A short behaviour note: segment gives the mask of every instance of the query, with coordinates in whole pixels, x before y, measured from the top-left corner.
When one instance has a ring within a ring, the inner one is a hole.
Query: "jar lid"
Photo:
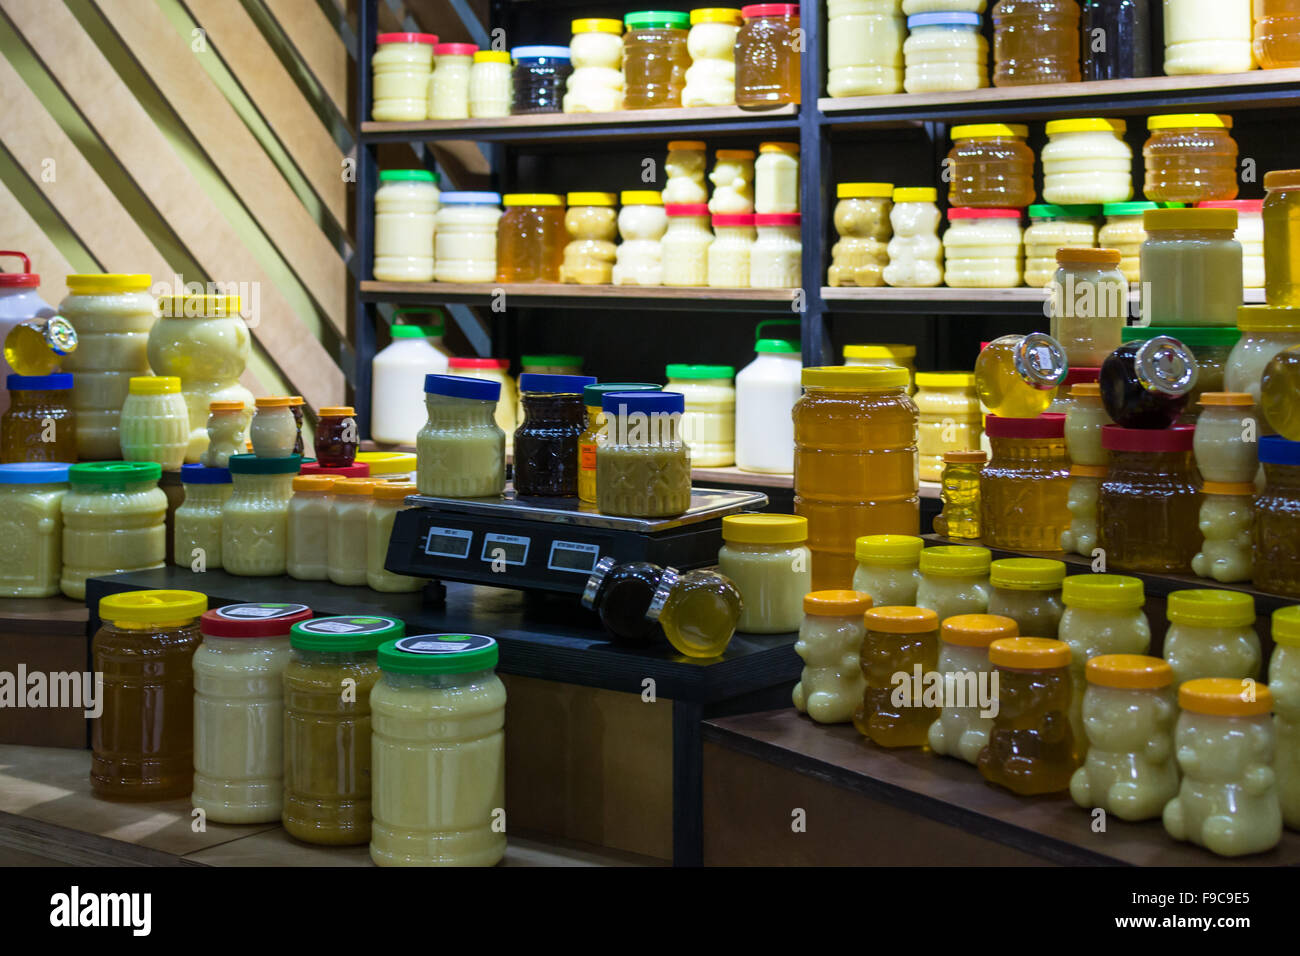
[[[353,478],[343,478],[336,480],[331,490],[336,495],[368,496],[372,495],[376,481],[368,477],[355,477]]]
[[[932,387],[937,388],[973,388],[975,384],[975,377],[973,373],[961,372],[917,372],[915,379],[916,385],[920,388]]]
[[[592,206],[611,207],[617,205],[618,197],[616,193],[608,192],[571,192],[566,195],[568,207],[583,206]]]
[[[1031,219],[1093,219],[1102,214],[1102,206],[1098,204],[1081,204],[1071,205],[1049,204],[1033,204],[1028,207],[1028,214]]]
[[[1219,200],[1203,201],[1196,203],[1195,208],[1204,209],[1233,209],[1239,213],[1256,214],[1262,213],[1263,199],[1238,199],[1236,200]]]
[[[1181,397],[1192,391],[1199,377],[1199,367],[1194,355],[1188,346],[1171,336],[1163,335],[1151,338],[1138,347],[1133,356],[1134,371],[1141,386],[1147,390],[1173,397]]]
[[[444,326],[440,324],[436,325],[396,324],[389,327],[390,335],[394,339],[420,339],[440,336],[444,334]]]
[[[777,16],[784,17],[797,17],[799,13],[799,7],[798,3],[790,4],[764,3],[743,6],[741,10],[742,16],[747,19],[759,17]]]
[[[716,152],[716,159],[720,161],[743,161],[755,159],[756,155],[755,151],[746,149],[718,149]]]
[[[99,485],[120,489],[130,483],[159,481],[162,471],[161,464],[154,462],[140,462],[114,461],[110,462],[90,462],[71,465],[68,470],[68,479],[72,485]]]
[[[887,607],[874,607],[864,613],[864,622],[867,629],[875,632],[891,634],[909,634],[924,633],[938,630],[940,624],[937,612],[928,608],[904,606],[891,606]]]
[[[1201,489],[1202,493],[1208,495],[1247,496],[1253,497],[1256,492],[1255,484],[1249,481],[1243,482],[1225,482],[1203,481]]]
[[[405,633],[404,623],[394,618],[373,616],[327,616],[296,623],[291,628],[290,643],[292,648],[312,651],[342,653],[375,650],[386,641],[403,637]]]
[[[672,203],[664,205],[666,214],[670,217],[677,217],[696,216],[701,217],[710,215],[707,203]]]
[[[424,387],[425,394],[433,394],[456,398],[496,402],[500,399],[501,382],[462,375],[447,375],[431,373],[425,376]]]
[[[854,553],[857,561],[883,566],[916,566],[924,545],[924,540],[917,536],[893,534],[882,534],[856,537]]]
[[[1190,347],[1217,347],[1230,348],[1240,339],[1241,329],[1231,327],[1179,327],[1125,326],[1122,330],[1121,338],[1123,342],[1146,340],[1162,335],[1170,335]]]
[[[1211,128],[1231,129],[1233,125],[1232,117],[1225,114],[1197,113],[1187,114],[1169,114],[1153,115],[1148,118],[1147,125],[1148,130]]]
[[[1129,202],[1106,203],[1101,207],[1105,216],[1131,216],[1140,215],[1149,210],[1159,208],[1156,203],[1143,201],[1127,201]]]
[[[1203,392],[1198,399],[1198,404],[1204,406],[1229,407],[1248,407],[1254,405],[1254,399],[1250,392]]]
[[[37,288],[40,283],[40,275],[31,271],[31,260],[25,253],[17,251],[0,251],[0,256],[19,258],[22,262],[22,267],[20,271],[0,273],[0,287]]]
[[[1012,137],[1027,138],[1028,134],[1028,126],[1024,124],[983,123],[954,126],[951,131],[952,140]]]
[[[377,34],[377,44],[402,43],[419,43],[429,45],[436,45],[440,39],[437,35],[417,32],[393,32]]]
[[[1058,265],[1066,266],[1073,265],[1085,265],[1115,267],[1119,265],[1122,257],[1120,251],[1112,248],[1080,247],[1063,247],[1057,249],[1055,258]]]
[[[329,492],[339,478],[333,475],[311,474],[301,474],[293,478],[292,487],[295,492],[301,491],[306,492]]]
[[[557,194],[542,194],[503,194],[502,203],[504,207],[543,207],[564,206],[564,198]]]
[[[754,221],[756,227],[772,226],[777,227],[795,227],[800,226],[802,220],[801,213],[779,213],[755,214]]]
[[[1156,689],[1169,686],[1175,682],[1172,668],[1166,661],[1158,657],[1134,654],[1106,654],[1090,658],[1086,663],[1085,672],[1087,683],[1099,686],[1123,689]]]
[[[602,408],[601,401],[603,395],[613,392],[661,391],[663,386],[647,383],[599,383],[585,386],[582,391],[584,405],[590,408]]]
[[[755,330],[755,354],[774,354],[797,355],[801,350],[798,340],[800,323],[798,320],[770,319],[756,323]],[[765,333],[764,329],[777,326],[783,326],[789,328],[797,341],[793,341]]]
[[[944,452],[942,459],[944,463],[985,464],[988,458],[987,454],[981,450],[951,450]]]
[[[232,401],[214,401],[210,402],[208,407],[210,413],[221,412],[243,412],[246,408],[244,402],[236,400]]]
[[[1184,625],[1210,627],[1243,627],[1252,625],[1257,617],[1253,595],[1239,591],[1215,589],[1191,589],[1171,592],[1167,598],[1167,615],[1170,622]]]
[[[1070,469],[1070,476],[1073,478],[1084,478],[1103,479],[1107,476],[1108,470],[1106,466],[1094,466],[1072,463]]]
[[[879,198],[890,199],[894,193],[894,185],[889,183],[838,183],[836,189],[837,199],[868,198]]]
[[[269,396],[255,398],[255,406],[257,409],[268,408],[290,408],[293,404],[291,397],[287,396]]]
[[[152,395],[179,394],[181,390],[181,381],[179,377],[173,376],[132,376],[129,380],[129,394],[136,395]]]
[[[1067,607],[1072,607],[1097,610],[1117,610],[1140,609],[1145,603],[1144,585],[1141,579],[1129,576],[1112,574],[1079,574],[1067,577],[1064,582],[1062,600]]]
[[[1275,645],[1281,645],[1289,647],[1300,647],[1300,605],[1293,605],[1275,610],[1272,616],[1271,636]]]
[[[204,636],[223,638],[264,638],[288,636],[293,625],[312,618],[313,613],[307,605],[296,603],[238,603],[206,611],[200,619],[200,629]]]
[[[1123,119],[1101,118],[1078,118],[1048,121],[1044,130],[1048,136],[1059,134],[1083,132],[1110,132],[1123,135],[1126,131],[1127,125]]]
[[[564,367],[581,368],[583,361],[581,356],[569,354],[526,354],[521,356],[521,366],[526,369],[539,366],[548,367]]]
[[[467,673],[495,669],[499,658],[498,644],[493,638],[482,635],[454,634],[422,634],[389,641],[378,647],[378,663],[381,670],[392,673],[415,674],[434,674]]]
[[[379,182],[402,182],[406,181],[432,183],[436,183],[440,180],[437,173],[429,170],[421,169],[392,169],[379,172]]]
[[[652,190],[625,190],[620,193],[620,201],[622,206],[640,205],[663,206],[662,193]]]
[[[808,533],[808,523],[806,517],[795,515],[769,514],[742,514],[725,516],[722,520],[722,537],[724,541],[742,544],[800,544],[806,541]]]
[[[519,390],[524,393],[568,394],[581,395],[585,386],[595,384],[597,380],[594,376],[552,374],[524,373],[519,376]]]
[[[947,212],[948,220],[1010,219],[1019,220],[1022,214],[1022,210],[1009,208],[990,208],[952,207]]]
[[[529,45],[516,47],[511,50],[512,57],[516,60],[547,59],[570,60],[570,51],[568,47],[555,45]]]
[[[990,566],[990,582],[993,586],[1011,590],[1036,591],[1055,590],[1061,587],[1066,576],[1066,566],[1064,562],[1053,559],[1027,558],[1010,558],[993,561]]]
[[[1148,210],[1143,214],[1144,228],[1148,233],[1171,230],[1206,230],[1235,231],[1238,224],[1237,211],[1229,209],[1162,208]]]
[[[991,437],[1021,439],[1056,439],[1064,437],[1064,414],[1045,413],[1035,418],[1008,418],[990,414],[985,417],[985,432]]]
[[[477,44],[462,42],[437,43],[434,48],[434,56],[468,56],[472,57],[478,50]]]
[[[1093,381],[1078,382],[1072,385],[1069,392],[1071,397],[1082,398],[1100,398],[1101,391],[1099,382]]]
[[[910,202],[920,202],[933,203],[937,201],[937,189],[933,187],[899,187],[894,190],[893,197],[893,203]],[[978,15],[973,15],[976,19],[978,22]]]
[[[1234,678],[1212,677],[1195,679],[1183,682],[1179,687],[1178,697],[1179,707],[1184,711],[1216,716],[1239,717],[1268,715],[1273,710],[1273,698],[1270,689],[1264,682],[1250,681]]]
[[[801,384],[806,387],[861,389],[906,389],[910,384],[911,377],[907,368],[879,366],[829,366],[825,367],[804,367],[801,373]]]
[[[355,409],[351,406],[327,406],[321,408],[318,413],[318,417],[322,418],[327,417],[341,417],[346,418],[355,416]]]
[[[832,589],[806,593],[803,598],[802,605],[805,614],[813,616],[858,616],[869,610],[872,606],[873,600],[871,596],[863,592],[848,589]]]
[[[965,577],[977,575],[987,575],[990,567],[991,553],[989,549],[981,546],[953,545],[945,545],[925,548],[919,554],[919,568],[922,573],[943,577]]]
[[[369,466],[371,477],[398,474],[404,474],[415,471],[418,463],[417,454],[408,452],[378,451],[358,451],[354,460],[363,462]]]
[[[1129,452],[1165,453],[1193,451],[1194,442],[1194,425],[1178,425],[1163,429],[1126,428],[1118,425],[1102,425],[1102,445],[1106,450]]]
[[[903,344],[852,344],[843,346],[842,354],[845,359],[878,359],[883,358],[901,361],[909,361],[914,359],[917,351],[915,345]]]
[[[738,26],[742,24],[743,16],[740,9],[728,8],[701,8],[690,11],[690,25],[705,23],[721,23]]]
[[[208,597],[203,593],[186,590],[139,590],[119,592],[102,598],[99,603],[98,613],[100,618],[105,621],[144,624],[166,624],[182,621],[192,621],[198,619],[208,607]]]
[[[941,640],[952,645],[969,647],[986,648],[995,640],[1018,636],[1018,625],[1015,620],[1004,616],[988,614],[963,614],[949,617],[942,622],[940,633]]]
[[[510,361],[503,359],[476,357],[449,357],[448,362],[449,368],[486,369],[507,369]]]
[[[27,376],[15,374],[9,374],[6,379],[6,388],[10,391],[46,391],[67,390],[73,388],[73,375],[69,373],[55,373],[41,376]]]
[[[0,464],[0,485],[10,485],[60,484],[68,482],[71,464],[51,462],[27,462]]]
[[[230,484],[232,480],[229,469],[225,467],[208,466],[200,464],[182,464],[180,471],[181,480],[183,484],[201,484],[205,485]]]
[[[108,294],[138,292],[148,292],[152,277],[148,274],[71,274],[66,277],[69,292],[74,295]]]
[[[632,12],[624,16],[624,23],[628,30],[639,29],[687,29],[690,24],[690,18],[688,13],[676,11],[649,10]]]
[[[303,461],[300,471],[301,475],[315,475],[327,476],[335,479],[361,477],[369,477],[369,465],[363,462],[358,462],[345,466],[323,466],[313,459]]]
[[[668,142],[667,148],[670,152],[675,151],[701,151],[706,150],[707,146],[706,142],[701,140],[674,140]]]
[[[755,213],[742,213],[740,214],[717,214],[712,216],[712,224],[715,228],[734,227],[751,228],[755,226]]]
[[[766,153],[770,154],[777,153],[798,156],[800,149],[799,144],[794,142],[770,141],[760,142],[759,149],[760,154]]]
[[[374,481],[372,491],[373,497],[383,501],[401,500],[418,493],[417,483],[411,481],[383,480]]]
[[[1259,439],[1258,457],[1260,462],[1264,464],[1292,465],[1300,465],[1300,442],[1291,441],[1279,436],[1264,436]]]
[[[499,193],[487,191],[449,191],[440,193],[439,202],[441,206],[454,205],[500,205],[501,197]]]
[[[655,390],[643,390],[645,391],[611,392],[606,393],[601,397],[602,409],[605,413],[622,416],[633,415],[665,415],[680,414],[684,412],[684,396],[678,392]]]
[[[477,64],[482,63],[491,63],[510,64],[511,58],[509,51],[487,50],[478,50],[473,57],[473,63]]]
[[[1033,670],[1065,667],[1070,664],[1072,653],[1069,645],[1059,640],[1034,637],[1013,637],[994,640],[989,646],[989,658],[991,664],[1008,668]]]
[[[1237,329],[1242,332],[1291,332],[1300,331],[1300,309],[1281,306],[1263,305],[1244,305],[1238,308]]]
[[[265,475],[297,474],[302,466],[302,455],[294,455],[279,457],[259,457],[253,454],[235,454],[228,459],[228,467],[232,474]]]
[[[909,30],[927,26],[965,26],[979,28],[981,24],[981,17],[979,13],[956,12],[932,12],[917,14],[907,17],[907,25]]]
[[[1300,168],[1290,170],[1277,170],[1266,172],[1263,180],[1263,184],[1266,190],[1293,188],[1300,185]]]
[[[668,364],[665,369],[665,374],[668,379],[704,380],[731,379],[735,377],[735,367],[727,365],[688,364]]]
[[[217,318],[240,315],[242,304],[241,296],[236,295],[214,294],[182,294],[184,295],[162,296],[157,301],[157,313],[160,317],[171,318]]]

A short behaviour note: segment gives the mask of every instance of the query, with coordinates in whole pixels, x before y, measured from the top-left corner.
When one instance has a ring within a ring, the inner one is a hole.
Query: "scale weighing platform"
[[[611,555],[617,562],[644,561],[685,570],[716,565],[723,516],[765,508],[769,500],[763,493],[692,488],[689,511],[669,518],[649,519],[609,516],[574,498],[516,497],[510,486],[501,498],[457,499],[416,495],[405,499],[411,507],[396,514],[386,564],[387,570],[406,575],[494,586],[580,595],[598,559]]]

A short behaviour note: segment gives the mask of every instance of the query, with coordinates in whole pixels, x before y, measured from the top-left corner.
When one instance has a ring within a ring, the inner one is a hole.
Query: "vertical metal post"
[[[355,121],[357,125],[355,197],[357,270],[353,281],[354,299],[354,347],[353,402],[361,438],[370,438],[371,390],[372,362],[376,349],[376,313],[373,305],[362,300],[360,282],[371,277],[373,261],[374,193],[377,182],[376,147],[360,134],[360,125],[369,114],[371,98],[371,61],[378,30],[377,0],[361,0],[358,11],[357,66]]]
[[[832,361],[829,331],[821,290],[827,253],[826,232],[822,211],[829,208],[830,154],[826,128],[822,122],[818,101],[825,69],[823,4],[818,0],[801,0],[801,17],[804,45],[801,61],[799,124],[801,181],[800,192],[802,258],[801,281],[803,296],[803,307],[801,332],[803,365],[808,366],[824,365]]]

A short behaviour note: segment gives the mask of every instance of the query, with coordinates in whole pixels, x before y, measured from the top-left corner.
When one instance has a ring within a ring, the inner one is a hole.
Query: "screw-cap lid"
[[[291,647],[302,650],[342,653],[376,650],[384,642],[403,637],[405,633],[404,623],[394,618],[356,615],[320,617],[296,623],[291,628]]]
[[[1094,657],[1088,660],[1085,666],[1085,674],[1087,682],[1094,685],[1122,689],[1156,689],[1169,686],[1174,682],[1172,667],[1161,658],[1134,654],[1108,654]]]
[[[603,395],[616,392],[659,391],[663,388],[656,384],[646,383],[599,383],[585,386],[582,391],[584,405],[590,408],[601,408]]]
[[[439,395],[446,397],[496,402],[500,399],[501,386],[500,382],[463,375],[447,375],[432,373],[425,376],[424,385],[424,393]]]
[[[990,582],[993,586],[1010,590],[1032,591],[1053,590],[1060,588],[1066,576],[1066,566],[1064,562],[1053,559],[1025,558],[1011,558],[993,561],[990,566]]]
[[[727,543],[772,545],[779,544],[800,544],[806,541],[808,533],[808,522],[804,516],[775,514],[742,514],[726,516],[722,519],[722,538]]]
[[[951,545],[925,548],[921,552],[919,558],[919,568],[922,573],[942,577],[965,577],[988,574],[991,561],[990,549],[981,546]]]
[[[8,375],[6,379],[6,388],[10,391],[45,391],[68,390],[73,387],[73,375],[69,373],[53,373],[48,375],[34,376],[29,376],[14,374]]]
[[[648,415],[663,414],[680,414],[684,412],[684,394],[676,392],[648,390],[631,392],[609,392],[602,396],[602,409],[607,415],[626,416],[630,414]]]
[[[684,12],[656,10],[635,11],[625,14],[623,22],[628,30],[641,29],[687,29],[690,25],[690,15]]]
[[[424,634],[405,637],[385,643],[378,648],[378,663],[381,670],[394,673],[417,674],[468,673],[494,669],[498,662],[498,644],[493,638],[482,635],[456,634]]]
[[[0,257],[10,257],[20,259],[23,267],[18,271],[0,273],[0,287],[11,287],[34,288],[40,285],[40,275],[32,272],[31,259],[24,252],[0,250]]]
[[[232,480],[229,469],[224,467],[207,466],[199,464],[183,464],[180,470],[182,484],[201,484],[205,485],[230,484]]]
[[[1064,606],[1096,610],[1118,610],[1141,609],[1145,603],[1144,585],[1141,579],[1129,576],[1110,574],[1080,574],[1067,577],[1064,581],[1062,599]]]
[[[228,467],[232,474],[263,475],[297,474],[301,469],[303,461],[301,454],[281,457],[259,457],[253,454],[237,454],[230,457],[228,461]]]
[[[1245,627],[1253,625],[1256,618],[1255,602],[1252,595],[1238,591],[1215,589],[1194,589],[1171,592],[1167,600],[1167,614],[1170,622],[1186,626],[1217,627]]]
[[[148,292],[152,277],[148,274],[71,274],[66,277],[69,292],[74,295],[112,294],[136,292]]]
[[[308,606],[300,603],[238,603],[206,611],[200,619],[200,629],[204,636],[230,638],[263,638],[289,636],[293,624],[312,618],[312,611]]]
[[[989,645],[989,661],[996,666],[1029,670],[1056,668],[1068,666],[1072,656],[1070,646],[1060,640],[1032,637],[999,638]]]
[[[1248,679],[1213,677],[1195,679],[1182,683],[1179,688],[1179,706],[1184,711],[1216,716],[1243,717],[1267,715],[1273,708],[1273,700],[1271,692],[1267,684]]]
[[[1134,355],[1134,369],[1139,382],[1145,389],[1176,398],[1188,394],[1194,387],[1198,378],[1199,368],[1194,355],[1188,346],[1171,336],[1161,335],[1150,339],[1138,347]]]
[[[1272,616],[1272,624],[1271,635],[1275,644],[1290,647],[1300,647],[1300,605],[1293,605],[1275,610]]]
[[[688,364],[670,364],[665,367],[665,374],[668,379],[703,380],[728,379],[734,378],[736,369],[732,366],[722,365]]]
[[[1192,451],[1194,446],[1194,426],[1190,425],[1175,426],[1165,429],[1148,429],[1126,428],[1116,425],[1103,425],[1101,438],[1103,448],[1113,451],[1159,453],[1175,453]]]
[[[16,463],[0,464],[0,485],[61,484],[67,482],[70,465],[65,463],[45,462]]]
[[[379,176],[379,183],[409,181],[414,182],[435,183],[439,182],[439,175],[433,171],[422,169],[392,169],[380,171]]]
[[[939,630],[940,622],[937,612],[929,608],[902,606],[888,606],[868,609],[863,616],[866,630],[890,634],[906,634],[925,633]]]
[[[593,376],[545,374],[537,373],[524,373],[519,376],[519,389],[521,393],[564,394],[572,394],[581,395],[585,387],[596,383],[597,379]]]
[[[152,395],[179,394],[181,390],[181,381],[179,377],[173,376],[134,376],[129,378],[129,394],[136,395]]]
[[[1258,443],[1258,457],[1260,462],[1264,464],[1287,465],[1300,465],[1300,442],[1291,441],[1279,436],[1263,436]]]
[[[803,598],[803,609],[805,614],[813,616],[855,617],[864,613],[872,607],[873,599],[869,594],[849,589],[834,589],[809,592]]]
[[[857,561],[880,566],[917,566],[925,541],[917,536],[890,534],[859,536],[855,541],[855,557]]]
[[[142,590],[120,592],[100,599],[98,612],[101,619],[106,621],[145,624],[166,624],[181,621],[192,621],[198,619],[207,608],[208,596],[198,592],[185,590]]]
[[[162,470],[161,465],[155,462],[136,462],[115,461],[79,463],[68,468],[68,478],[71,484],[83,486],[101,486],[116,489],[120,489],[131,483],[154,481],[160,480]]]
[[[894,192],[894,185],[890,183],[838,183],[836,189],[837,199],[870,198],[878,198],[891,199]]]
[[[995,640],[1019,636],[1018,625],[1015,620],[1004,616],[988,614],[964,614],[946,618],[942,623],[940,633],[941,640],[949,644],[971,647],[987,647]]]
[[[1064,414],[1045,413],[1035,418],[1006,418],[990,414],[985,418],[985,432],[991,438],[1017,438],[1056,439],[1064,437]]]

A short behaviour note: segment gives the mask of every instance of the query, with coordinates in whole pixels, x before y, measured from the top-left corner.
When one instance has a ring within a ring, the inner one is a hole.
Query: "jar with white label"
[[[715,190],[708,203],[710,211],[713,215],[751,213],[755,211],[754,204],[755,153],[751,150],[721,149],[716,152],[715,165],[708,178]]]
[[[375,211],[374,235],[375,255],[373,273],[375,280],[424,282],[433,281],[434,275],[435,220],[439,205],[438,175],[428,170],[381,170],[374,199]]]
[[[276,576],[285,574],[289,503],[293,495],[292,483],[302,464],[301,456],[295,455],[276,458],[261,458],[251,454],[232,455],[228,462],[233,484],[233,493],[224,504],[222,512],[222,568],[229,573],[244,576]]]
[[[949,228],[943,238],[945,258],[944,272],[946,284],[954,288],[1012,288],[1021,285],[1023,273],[1023,251],[1019,209],[983,209],[957,207],[948,209]]]
[[[1196,208],[1226,208],[1236,210],[1238,215],[1237,226],[1234,237],[1242,248],[1243,287],[1248,289],[1263,288],[1265,283],[1264,254],[1263,199],[1248,200],[1223,200],[1198,202]]]
[[[1247,72],[1255,66],[1252,44],[1252,0],[1164,0],[1164,72],[1169,75],[1210,74]]]
[[[891,287],[924,288],[940,286],[944,282],[943,247],[938,231],[941,216],[937,204],[937,190],[930,187],[903,187],[894,189],[890,219],[892,235],[887,247],[889,262],[883,273],[885,284]]]
[[[1102,210],[1099,205],[1062,206],[1036,203],[1027,209],[1031,224],[1024,231],[1025,262],[1024,281],[1027,286],[1041,289],[1049,285],[1058,267],[1056,257],[1058,250],[1068,247],[1073,248],[1093,247],[1097,244],[1097,231],[1096,220]]]
[[[616,111],[623,107],[624,78],[622,70],[623,48],[623,24],[621,20],[600,18],[574,19],[571,24],[572,35],[569,48],[573,71],[567,79],[562,105],[564,113],[595,113]]]
[[[1146,202],[1105,203],[1102,208],[1106,220],[1098,231],[1095,244],[1102,248],[1111,248],[1119,251],[1121,258],[1119,268],[1129,283],[1140,282],[1140,250],[1147,237],[1143,220],[1146,210],[1158,208],[1155,203]]]
[[[709,106],[729,106],[735,104],[735,69],[734,50],[736,37],[743,20],[740,9],[726,8],[703,8],[690,11],[690,28],[687,38],[687,48],[692,63],[685,73],[685,84],[681,96],[681,106],[686,107]]]
[[[660,192],[649,190],[622,191],[618,225],[622,241],[618,248],[612,275],[613,285],[660,286],[663,282],[662,241],[669,223]]]
[[[988,87],[988,43],[980,31],[982,19],[978,13],[955,12],[935,12],[909,16],[907,20],[908,35],[903,47],[905,67],[904,90],[910,93],[955,92]]]
[[[784,213],[780,214],[755,214],[757,237],[750,254],[750,288],[796,288],[800,287],[802,249],[801,240],[801,213]]]
[[[1132,150],[1124,139],[1126,124],[1123,120],[1104,118],[1053,120],[1045,125],[1049,141],[1041,151],[1044,182],[1042,196],[1047,203],[1061,205],[1127,202],[1133,198],[1132,167]]]
[[[799,212],[799,147],[797,143],[774,142],[760,143],[759,156],[755,164],[754,193],[754,210],[758,215]]]
[[[469,77],[468,98],[469,115],[473,118],[496,118],[510,116],[513,98],[512,61],[508,51],[480,50],[474,53]]]
[[[501,194],[490,192],[462,192],[443,192],[439,198],[440,205],[436,217],[434,278],[439,282],[478,283],[495,281],[497,270],[497,227],[501,214]]]
[[[428,106],[428,85],[433,66],[434,48],[440,38],[431,34],[402,32],[378,34],[375,54],[371,60],[373,77],[371,119],[381,122],[418,121],[426,119]]]
[[[440,43],[434,46],[434,68],[429,78],[427,118],[431,120],[443,120],[466,119],[469,115],[469,82],[473,58],[478,46],[468,43]]]
[[[701,287],[708,284],[708,249],[714,238],[710,226],[710,217],[706,203],[690,204],[667,204],[664,208],[669,223],[661,241],[663,269],[663,285],[675,287]]]
[[[751,214],[715,215],[711,218],[715,239],[708,249],[707,262],[707,285],[716,288],[749,288],[751,251],[756,237],[755,216]]]
[[[664,166],[666,181],[662,196],[664,204],[706,203],[708,199],[708,189],[705,181],[707,158],[705,141],[677,140],[668,142],[668,151]]]
[[[906,19],[897,0],[829,0],[827,7],[828,26],[827,35],[827,94],[832,97],[895,94],[903,91],[903,45],[907,34]]]
[[[665,390],[682,394],[685,400],[685,410],[681,420],[681,433],[690,451],[691,467],[725,467],[734,464],[735,418],[735,368],[731,366],[672,364],[666,367],[665,372],[668,381]]]

